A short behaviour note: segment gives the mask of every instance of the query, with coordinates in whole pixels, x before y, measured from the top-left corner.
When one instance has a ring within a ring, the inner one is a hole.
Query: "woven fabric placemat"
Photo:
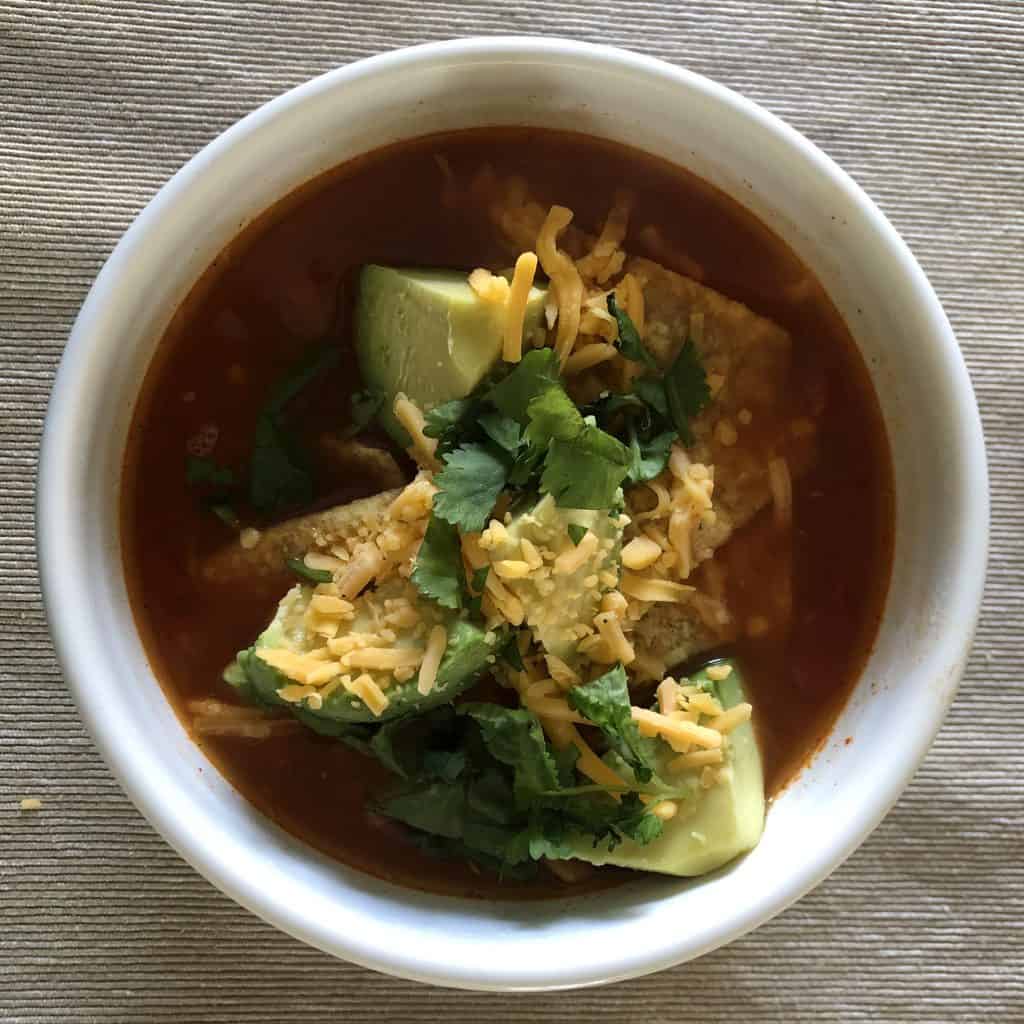
[[[367,3],[360,0],[141,3],[130,0],[0,0],[0,871],[0,1019],[6,1022],[70,1021],[484,1021],[1024,1021],[1024,746],[1024,652],[1021,415],[1024,406],[1024,11],[1020,2],[673,2],[550,0]],[[52,654],[39,595],[33,536],[33,498],[38,443],[51,381],[73,318],[96,272],[138,210],[189,156],[245,112],[312,75],[374,52],[432,39],[496,32],[550,34],[624,45],[689,67],[734,87],[786,119],[838,160],[876,199],[915,252],[945,305],[970,366],[984,417],[993,487],[992,552],[987,597],[970,669],[944,729],[914,783],[871,839],[817,891],[754,934],[698,961],[645,979],[573,994],[494,996],[440,990],[383,977],[330,958],[274,930],[226,899],[176,856],[121,793],[81,726]],[[44,801],[36,814],[19,811],[26,795]]]

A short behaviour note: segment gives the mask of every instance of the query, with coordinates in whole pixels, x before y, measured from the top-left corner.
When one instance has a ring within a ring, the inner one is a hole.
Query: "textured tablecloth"
[[[7,1021],[452,1021],[875,1021],[1024,1020],[1024,749],[1024,653],[1021,416],[1024,409],[1024,2],[1001,2],[583,2],[566,0],[363,3],[359,1],[179,3],[0,1],[0,1019]],[[120,791],[81,726],[51,652],[38,590],[32,512],[37,447],[52,377],[73,318],[97,270],[135,214],[190,155],[245,112],[314,74],[380,50],[457,35],[503,32],[557,34],[624,45],[682,64],[740,90],[789,121],[839,161],[874,197],[910,244],[946,306],[971,370],[985,422],[993,487],[993,540],[987,599],[970,668],[948,721],[916,780],[880,828],[850,861],[798,905],[745,939],[691,964],[642,980],[575,994],[504,997],[443,991],[387,978],[332,959],[277,932],[219,894],[158,837]],[[41,812],[21,812],[19,799],[41,797]]]

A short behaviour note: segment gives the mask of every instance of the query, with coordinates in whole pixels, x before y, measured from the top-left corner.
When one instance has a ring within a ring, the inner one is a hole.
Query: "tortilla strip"
[[[692,459],[715,467],[715,524],[701,526],[701,546],[716,550],[772,500],[767,463],[774,457],[785,457],[794,480],[806,473],[815,459],[814,435],[795,437],[790,429],[791,409],[790,375],[791,337],[781,326],[711,288],[648,259],[628,255],[621,272],[634,275],[643,289],[645,313],[644,343],[663,371],[669,367],[687,339],[692,337],[709,379],[719,384],[713,400],[692,424],[695,442],[688,451]],[[669,667],[731,639],[735,626],[712,627],[707,626],[692,604],[657,604],[636,624],[632,635],[638,653],[663,660]],[[545,215],[545,207],[518,187],[490,175],[481,190],[491,217],[513,249],[532,248]],[[559,237],[559,246],[576,260],[591,250],[597,239],[571,225]],[[756,427],[738,430],[734,444],[722,444],[717,429],[722,420],[735,428],[743,411]]]
[[[402,491],[398,488],[322,511],[294,518],[261,531],[259,540],[252,548],[244,548],[236,539],[210,556],[201,567],[203,578],[214,583],[243,585],[256,579],[278,576],[287,571],[286,564],[288,559],[302,556],[312,548],[327,548],[357,536],[360,527],[368,527],[372,533],[378,532],[384,515],[391,503]]]

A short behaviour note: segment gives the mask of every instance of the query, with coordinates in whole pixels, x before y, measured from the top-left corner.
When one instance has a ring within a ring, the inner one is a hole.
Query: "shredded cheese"
[[[557,333],[554,347],[560,361],[564,365],[577,339],[581,314],[580,309],[583,297],[583,282],[573,261],[557,247],[557,237],[572,221],[573,213],[565,207],[556,205],[551,207],[538,234],[536,247],[540,262],[551,283],[558,305]]]
[[[627,543],[623,548],[621,554],[622,565],[626,568],[632,570],[643,570],[648,568],[652,565],[661,557],[662,549],[656,542],[645,536],[639,536]]]
[[[435,625],[430,631],[420,667],[417,689],[420,694],[426,696],[433,690],[436,680],[438,670],[447,645],[447,631],[443,625]]]
[[[478,268],[471,272],[468,278],[468,282],[473,290],[482,300],[494,305],[503,305],[508,301],[509,293],[509,284],[503,277],[492,274],[488,269]]]
[[[410,455],[421,467],[434,471],[440,468],[436,455],[437,440],[426,436],[424,431],[425,419],[421,410],[403,393],[398,393],[394,398],[393,411],[396,418],[409,434],[412,439],[412,444],[408,450]]]
[[[602,612],[594,617],[594,623],[607,650],[612,656],[612,660],[620,661],[627,666],[635,660],[636,655],[633,646],[625,636],[618,616],[611,612]]]
[[[553,570],[556,575],[567,575],[575,572],[596,554],[600,540],[589,528],[576,546],[570,543],[554,560]]]
[[[567,357],[563,367],[563,372],[567,377],[581,373],[616,357],[618,351],[613,345],[606,343],[595,343],[582,346]]]
[[[619,248],[626,235],[630,215],[634,201],[634,196],[623,188],[615,192],[612,206],[608,214],[600,234],[591,251],[579,260],[576,265],[581,275],[602,283],[620,271],[626,255]]]
[[[749,721],[752,716],[752,705],[744,702],[735,705],[709,722],[707,726],[723,734],[727,734],[739,725]]]
[[[341,663],[344,667],[385,671],[391,671],[401,668],[415,668],[424,660],[425,652],[424,648],[366,647],[351,652],[342,656]]]
[[[364,673],[353,680],[349,677],[342,677],[346,690],[361,699],[376,717],[380,716],[390,703],[387,697],[369,674]]]
[[[356,548],[338,585],[340,596],[347,601],[356,597],[380,572],[384,564],[384,555],[374,542],[366,541]]]
[[[721,748],[694,751],[677,756],[668,763],[668,770],[673,773],[705,767],[711,765],[717,765],[723,763],[723,752]]]
[[[629,572],[624,572],[619,585],[623,594],[643,602],[656,603],[680,603],[688,600],[695,591],[695,587],[668,580],[643,577]]]
[[[640,725],[646,725],[651,731],[668,739],[683,743],[692,743],[703,748],[716,748],[722,746],[722,733],[712,728],[698,725],[692,722],[671,718],[665,715],[645,709],[632,707],[632,718]]]
[[[522,343],[526,309],[538,262],[536,254],[532,252],[524,252],[517,259],[511,284],[506,302],[506,314],[503,342],[503,358],[505,362],[516,363],[522,359]]]
[[[658,686],[656,692],[660,712],[664,715],[669,715],[676,710],[677,705],[678,687],[674,679],[670,677],[666,677]]]

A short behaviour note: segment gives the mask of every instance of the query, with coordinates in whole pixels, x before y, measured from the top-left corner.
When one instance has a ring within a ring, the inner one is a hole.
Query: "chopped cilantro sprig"
[[[397,768],[403,782],[376,805],[379,813],[405,824],[424,848],[440,855],[466,858],[503,876],[527,877],[535,872],[538,859],[570,857],[579,842],[611,850],[626,837],[644,845],[660,836],[663,823],[645,807],[638,792],[617,793],[617,800],[607,788],[589,784],[576,773],[576,748],[554,751],[533,712],[487,703],[466,703],[455,709],[444,707],[414,719],[399,720],[381,727],[369,745],[381,759]]]
[[[439,440],[438,452],[442,465],[434,480],[439,490],[434,499],[434,514],[465,532],[477,532],[485,527],[500,494],[509,487],[522,491],[550,492],[559,506],[592,509],[610,508],[628,471],[630,454],[622,442],[585,419],[561,385],[555,352],[548,348],[531,351],[508,375],[480,396],[444,403],[426,416],[426,434]]]
[[[635,326],[628,314],[617,305],[613,293],[608,295],[608,308],[618,324],[618,348],[625,358],[644,365],[649,371],[636,380],[631,394],[607,394],[586,410],[594,415],[599,425],[622,439],[629,450],[629,468],[627,481],[634,484],[653,479],[664,470],[673,442],[678,438],[686,445],[693,444],[692,421],[710,401],[710,391],[700,358],[692,339],[688,339],[664,374],[657,374],[655,360],[643,345]]]

